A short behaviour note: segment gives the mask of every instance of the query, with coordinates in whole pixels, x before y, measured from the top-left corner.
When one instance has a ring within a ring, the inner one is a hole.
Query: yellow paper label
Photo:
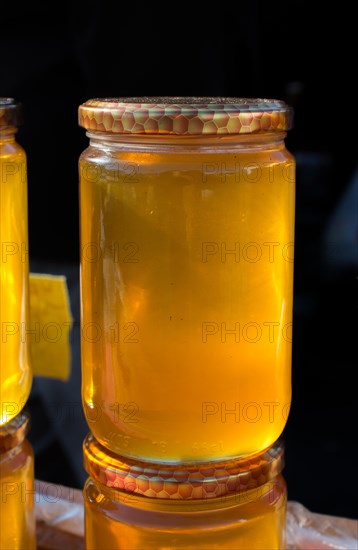
[[[39,274],[30,274],[30,313],[32,330],[31,339],[31,351],[33,374],[40,376],[50,377],[66,381],[70,375],[71,353],[69,337],[73,321],[70,308],[70,303],[65,276],[59,276]]]

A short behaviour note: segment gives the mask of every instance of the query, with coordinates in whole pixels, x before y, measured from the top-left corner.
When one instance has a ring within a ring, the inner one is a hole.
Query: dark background
[[[151,3],[128,6],[118,2],[63,2],[55,4],[32,1],[20,9],[14,2],[3,8],[0,41],[1,62],[0,95],[14,97],[24,104],[25,124],[17,137],[28,153],[29,216],[31,270],[67,274],[75,325],[72,336],[73,362],[70,384],[36,378],[29,403],[33,419],[30,437],[36,452],[36,476],[41,479],[80,487],[86,477],[82,467],[81,444],[87,429],[81,412],[80,389],[78,262],[78,191],[77,158],[88,143],[84,130],[77,127],[77,105],[92,97],[156,95],[213,95],[281,98],[295,107],[295,126],[286,143],[297,159],[297,194],[293,371],[293,405],[285,433],[286,449],[285,477],[288,483],[289,497],[318,512],[356,517],[356,420],[354,371],[356,363],[356,302],[354,294],[357,266],[357,211],[353,201],[357,198],[357,92],[353,83],[357,60],[352,14],[342,5],[313,14],[313,3],[292,1],[285,5],[255,2],[199,8],[192,5],[170,4],[164,10]]]

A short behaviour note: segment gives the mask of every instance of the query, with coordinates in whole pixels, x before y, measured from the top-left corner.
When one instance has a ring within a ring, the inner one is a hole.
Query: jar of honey
[[[0,550],[32,550],[36,550],[35,529],[34,494],[34,461],[32,447],[25,438],[29,427],[29,415],[23,411],[9,423],[0,428]]]
[[[12,99],[0,98],[0,255],[0,328],[1,332],[0,343],[0,427],[10,421],[19,413],[26,402],[32,384],[32,373],[30,365],[29,335],[28,264],[27,188],[26,157],[25,152],[15,139],[17,128],[21,121],[20,105]]]
[[[265,549],[281,549],[285,547],[285,529],[286,485],[280,473],[283,465],[283,449],[280,442],[265,452],[243,461],[221,462],[199,466],[186,464],[179,467],[174,465],[150,464],[129,459],[125,461],[102,447],[90,434],[84,442],[84,457],[86,469],[90,476],[84,488],[85,516],[85,541],[87,550],[109,549],[127,550],[187,549],[203,550],[218,549]]]
[[[92,433],[105,448],[127,457],[164,463],[201,462],[246,457],[269,447],[280,436],[287,418],[291,397],[291,346],[294,218],[294,160],[283,141],[291,124],[292,112],[286,104],[278,100],[227,98],[121,98],[90,100],[79,107],[79,124],[87,129],[90,145],[80,157],[81,232],[82,390],[85,413]]]

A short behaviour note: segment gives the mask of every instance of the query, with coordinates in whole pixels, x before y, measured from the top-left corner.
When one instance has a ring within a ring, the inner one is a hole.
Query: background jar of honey
[[[29,425],[29,415],[23,411],[7,425],[0,428],[0,549],[25,550],[35,550],[36,546],[35,533],[34,489],[34,461],[32,448],[29,442],[25,439]]]
[[[14,138],[21,119],[20,106],[12,99],[0,98],[0,256],[0,412],[0,426],[12,420],[21,410],[25,404],[31,388],[32,374],[30,363],[29,336],[28,260],[27,188],[26,156],[24,151]]]
[[[245,461],[220,462],[215,465],[178,467],[173,465],[151,464],[129,460],[124,462],[117,456],[105,449],[90,435],[84,442],[84,454],[85,466],[90,476],[84,488],[86,548],[96,550],[100,548],[137,550],[162,548],[206,550],[215,549],[281,549],[285,547],[285,529],[286,485],[280,473],[283,465],[283,450],[280,442],[265,452]]]
[[[230,459],[252,455],[268,447],[278,438],[286,422],[291,398],[291,341],[294,221],[294,159],[284,146],[284,137],[291,124],[291,111],[282,101],[227,98],[131,98],[91,100],[79,107],[80,124],[87,129],[91,145],[80,157],[81,233],[82,350],[83,398],[85,412],[91,431],[103,446],[126,457],[168,463]]]

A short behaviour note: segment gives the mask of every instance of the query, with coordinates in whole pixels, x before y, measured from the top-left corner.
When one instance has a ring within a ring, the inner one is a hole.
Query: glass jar
[[[34,490],[34,459],[31,444],[25,439],[29,426],[29,415],[23,411],[7,425],[0,428],[0,549],[23,550],[32,550],[36,548],[35,531]]]
[[[87,550],[97,550],[101,548],[125,550],[176,549],[182,548],[199,550],[224,549],[281,549],[285,547],[286,485],[280,473],[283,465],[283,446],[279,443],[265,452],[242,462],[233,461],[202,465],[198,470],[197,465],[168,465],[139,462],[129,459],[124,462],[120,457],[108,451],[89,434],[84,443],[84,457],[86,469],[90,476],[84,488],[85,518],[85,541]]]
[[[14,138],[21,119],[20,105],[12,99],[0,98],[0,264],[0,325],[1,329],[0,348],[0,426],[10,421],[20,412],[26,401],[30,391],[32,380],[28,334],[29,301],[28,296],[28,245],[26,156],[24,151]]]
[[[209,461],[248,456],[267,448],[278,438],[286,422],[291,398],[291,342],[294,218],[294,161],[283,142],[291,121],[291,111],[282,101],[215,98],[123,98],[88,101],[79,108],[79,123],[88,130],[90,145],[80,157],[81,233],[82,394],[86,416],[92,433],[105,447],[123,456],[158,462]]]

